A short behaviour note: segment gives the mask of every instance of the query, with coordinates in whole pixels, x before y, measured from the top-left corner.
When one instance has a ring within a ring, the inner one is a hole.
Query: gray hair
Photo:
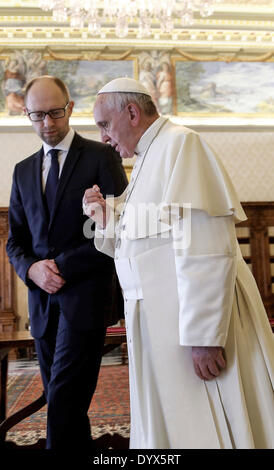
[[[115,92],[111,93],[103,93],[108,104],[111,108],[115,108],[120,112],[130,103],[134,103],[138,105],[145,115],[150,116],[157,114],[157,109],[151,97],[142,93],[126,92]]]

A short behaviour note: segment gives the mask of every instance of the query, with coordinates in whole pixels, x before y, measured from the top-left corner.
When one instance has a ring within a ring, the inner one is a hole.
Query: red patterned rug
[[[89,409],[89,414],[94,439],[105,433],[118,433],[125,437],[129,437],[130,409],[129,402],[128,365],[105,365],[101,367],[96,391]],[[42,384],[39,369],[35,368],[31,368],[9,373],[8,378],[8,416],[21,409],[39,397],[42,392]],[[17,444],[31,444],[46,436],[46,406],[28,418],[14,426],[7,434],[6,440],[15,442]]]

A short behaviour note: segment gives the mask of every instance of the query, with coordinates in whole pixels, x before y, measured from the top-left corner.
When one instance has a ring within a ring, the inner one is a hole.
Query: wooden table
[[[0,393],[0,424],[6,419],[7,393],[7,386],[8,364],[8,355],[11,349],[16,348],[21,348],[34,346],[34,340],[29,331],[22,331],[7,333],[0,333],[0,376],[1,380]]]
[[[9,443],[5,441],[6,434],[11,428],[24,419],[37,411],[46,404],[44,393],[34,401],[25,407],[7,418],[6,416],[7,404],[7,389],[8,367],[8,355],[11,349],[17,348],[34,347],[34,340],[29,331],[22,331],[6,333],[0,333],[0,421],[0,447],[17,447],[40,448],[44,448],[45,440],[41,439],[35,444],[27,446],[18,446],[14,443]],[[105,338],[104,355],[118,346],[126,343],[126,335],[125,328],[119,328],[113,327],[107,329],[107,333]],[[99,448],[107,448],[110,446],[114,448],[128,448],[128,440],[117,434],[111,435],[106,434],[95,440]]]

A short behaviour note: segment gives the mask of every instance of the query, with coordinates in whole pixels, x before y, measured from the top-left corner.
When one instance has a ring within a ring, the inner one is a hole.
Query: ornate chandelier
[[[95,36],[101,34],[103,24],[114,24],[116,36],[122,38],[128,35],[130,24],[134,25],[138,24],[138,37],[142,38],[151,35],[153,22],[159,24],[162,32],[169,33],[173,31],[176,21],[176,27],[182,27],[193,24],[194,20],[194,10],[199,11],[201,16],[205,17],[212,15],[214,6],[219,0],[109,0],[40,0],[39,5],[43,10],[52,10],[54,20],[60,22],[66,22],[70,17],[70,24],[72,28],[80,29],[87,26],[90,33]]]

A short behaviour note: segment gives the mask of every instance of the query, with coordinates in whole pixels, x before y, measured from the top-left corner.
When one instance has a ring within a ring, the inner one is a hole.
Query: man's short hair
[[[28,93],[35,82],[40,81],[38,80],[46,78],[50,79],[59,87],[63,94],[65,99],[67,102],[70,101],[70,94],[68,88],[65,84],[60,78],[53,76],[48,75],[44,75],[42,76],[36,77],[29,81],[26,86],[24,100],[25,98],[25,103],[27,98]]]

